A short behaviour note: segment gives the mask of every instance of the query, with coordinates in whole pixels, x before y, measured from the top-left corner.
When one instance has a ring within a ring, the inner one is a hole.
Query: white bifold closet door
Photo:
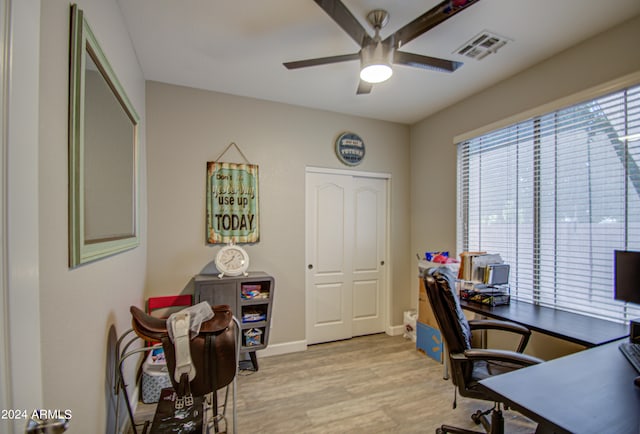
[[[386,291],[385,266],[387,246],[387,179],[346,174],[306,172],[306,336],[307,344],[331,341],[385,331]]]

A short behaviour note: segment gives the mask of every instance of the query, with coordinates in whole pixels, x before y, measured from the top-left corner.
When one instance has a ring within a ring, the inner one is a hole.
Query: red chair
[[[161,309],[168,309],[176,307],[188,307],[192,305],[192,295],[188,294],[184,295],[170,296],[150,297],[148,300],[147,305],[147,313],[151,316],[153,311]]]
[[[167,319],[171,312],[179,309],[173,309],[176,308],[184,308],[192,305],[192,295],[188,294],[186,295],[166,296],[152,297],[148,297],[146,313],[153,316],[153,312],[161,309],[165,310],[160,317]],[[151,346],[155,343],[149,343],[146,345]]]

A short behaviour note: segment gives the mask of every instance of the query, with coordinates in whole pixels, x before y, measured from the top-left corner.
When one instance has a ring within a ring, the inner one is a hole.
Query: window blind
[[[457,251],[486,251],[499,254],[511,265],[510,284],[512,297],[518,300],[622,322],[640,316],[640,306],[613,300],[613,253],[615,249],[640,250],[640,86],[636,86],[524,121],[457,144],[457,184],[458,210]]]

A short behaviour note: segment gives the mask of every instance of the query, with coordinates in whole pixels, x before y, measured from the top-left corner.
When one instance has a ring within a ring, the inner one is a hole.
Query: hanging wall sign
[[[217,162],[207,162],[207,242],[211,244],[220,243],[227,243],[233,241],[237,243],[250,243],[259,241],[258,173],[258,165]]]
[[[365,154],[365,146],[363,140],[356,134],[348,132],[344,132],[338,137],[335,145],[336,153],[341,162],[350,166],[355,166],[361,163]]]

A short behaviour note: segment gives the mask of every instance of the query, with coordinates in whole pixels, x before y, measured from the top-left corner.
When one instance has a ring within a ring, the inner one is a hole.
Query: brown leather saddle
[[[195,368],[195,376],[181,374],[177,381],[174,374],[176,370],[176,349],[169,335],[166,320],[150,316],[135,306],[131,306],[132,324],[134,332],[144,340],[150,342],[161,342],[163,347],[171,381],[179,399],[184,397],[203,396],[226,386],[233,381],[236,371],[236,328],[231,309],[228,305],[217,305],[212,307],[214,318],[201,323],[199,334],[190,334],[189,346],[192,368]]]

